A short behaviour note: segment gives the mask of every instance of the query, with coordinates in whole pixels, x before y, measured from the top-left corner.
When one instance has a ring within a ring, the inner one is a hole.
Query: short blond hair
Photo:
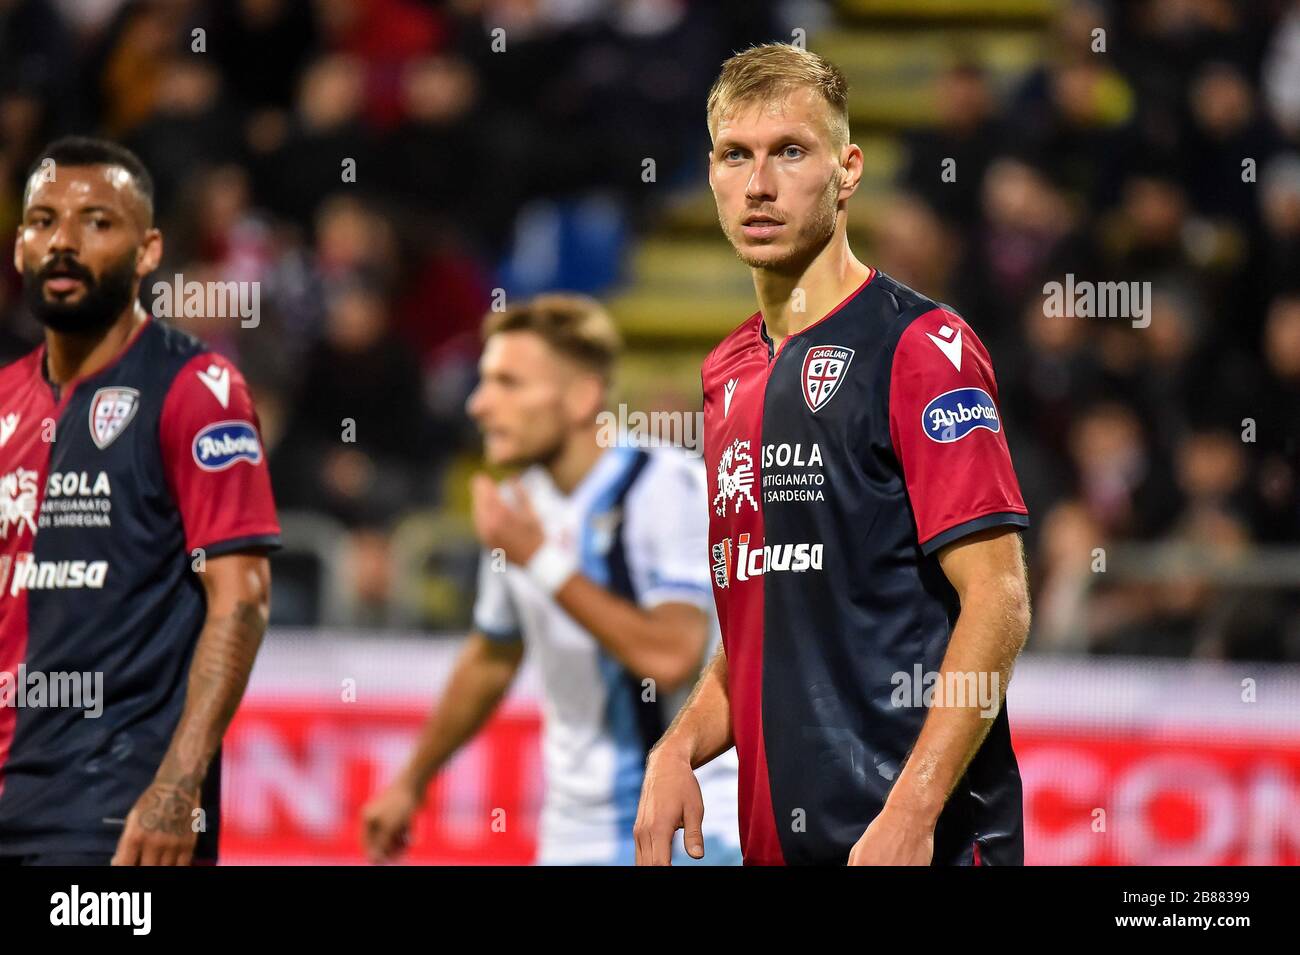
[[[711,139],[715,133],[719,119],[739,107],[782,100],[796,89],[810,89],[820,96],[828,108],[828,130],[835,148],[841,148],[849,142],[848,101],[848,83],[840,69],[818,54],[787,43],[770,43],[751,47],[727,59],[707,98],[707,118]]]
[[[482,332],[484,342],[501,333],[525,331],[538,335],[555,351],[596,374],[608,384],[612,379],[622,347],[621,338],[610,316],[596,300],[581,294],[556,292],[541,294],[519,304],[510,306],[500,312],[489,312],[484,318]]]

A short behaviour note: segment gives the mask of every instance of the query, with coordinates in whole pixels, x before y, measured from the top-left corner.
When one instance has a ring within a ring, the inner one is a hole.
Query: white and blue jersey
[[[689,693],[689,685],[668,698],[651,692],[519,568],[510,564],[495,569],[490,555],[482,556],[474,627],[493,640],[523,640],[543,686],[543,762],[546,790],[539,822],[539,864],[632,864],[634,857],[633,831],[646,756]],[[596,583],[646,609],[671,601],[696,605],[710,615],[712,637],[700,665],[716,650],[718,634],[707,561],[708,503],[703,465],[677,449],[607,449],[573,493],[564,495],[540,465],[526,470],[520,480],[551,542],[577,556],[582,573]],[[698,771],[705,802],[705,863],[739,863],[735,753],[730,751]]]

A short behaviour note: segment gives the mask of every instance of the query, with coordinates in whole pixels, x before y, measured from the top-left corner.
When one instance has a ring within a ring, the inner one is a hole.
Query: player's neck
[[[856,258],[848,246],[843,217],[830,241],[802,270],[788,273],[762,269],[753,269],[753,280],[767,334],[777,348],[787,336],[799,333],[819,320],[841,303],[868,278],[871,269]]]
[[[596,439],[597,432],[594,427],[589,431],[585,431],[574,435],[554,458],[546,464],[546,468],[555,486],[566,496],[570,495],[590,472],[602,455],[604,450]]]
[[[148,316],[135,300],[112,325],[98,335],[78,335],[59,332],[45,328],[46,352],[46,373],[51,383],[60,387],[70,382],[93,374],[106,366],[118,355]]]

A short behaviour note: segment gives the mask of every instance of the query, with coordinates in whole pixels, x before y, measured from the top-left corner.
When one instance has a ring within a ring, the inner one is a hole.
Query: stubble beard
[[[512,455],[508,459],[496,462],[499,466],[521,470],[534,466],[546,467],[561,457],[567,446],[567,434],[561,429],[548,441],[534,448]],[[555,413],[557,417],[561,414],[558,408]]]
[[[834,234],[837,222],[840,175],[838,170],[830,179],[809,220],[800,228],[795,241],[786,253],[776,258],[752,256],[746,253],[741,243],[740,225],[733,232],[719,212],[720,225],[740,260],[749,268],[784,274],[800,274],[830,241]]]

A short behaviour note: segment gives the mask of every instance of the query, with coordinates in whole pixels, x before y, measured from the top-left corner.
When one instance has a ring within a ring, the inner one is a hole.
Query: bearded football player
[[[28,307],[45,328],[41,346],[0,371],[0,863],[102,865],[213,863],[217,856],[221,739],[240,701],[267,622],[270,580],[267,552],[278,546],[279,529],[256,415],[245,382],[232,364],[193,338],[151,317],[138,303],[140,282],[160,264],[163,236],[153,224],[153,189],[148,173],[132,153],[110,142],[68,137],[44,149],[29,175],[13,253]]]
[[[668,864],[671,836],[682,827],[688,847],[699,838],[699,792],[693,770],[735,745],[740,765],[739,816],[746,864],[1023,864],[1022,790],[1004,703],[1007,680],[1029,629],[1029,606],[1020,532],[1029,523],[1003,430],[991,358],[972,329],[956,312],[857,260],[846,239],[847,204],[862,177],[862,151],[848,140],[847,85],[840,71],[816,53],[775,43],[746,50],[727,61],[708,98],[709,178],[724,233],[752,274],[759,308],[714,349],[701,369],[711,504],[709,553],[724,645],[649,758],[635,832],[638,863]]]

